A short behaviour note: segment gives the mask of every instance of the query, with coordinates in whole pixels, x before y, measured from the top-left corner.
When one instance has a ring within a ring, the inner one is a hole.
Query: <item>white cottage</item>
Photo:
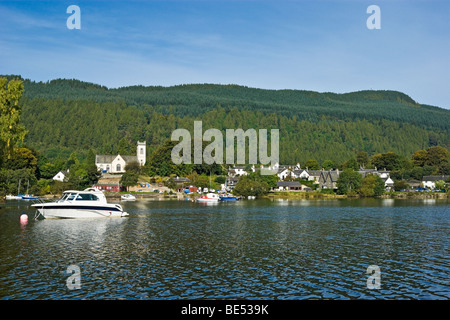
[[[133,162],[138,162],[142,167],[146,162],[146,142],[141,142],[137,141],[137,151],[136,156],[126,155],[96,155],[96,164],[97,168],[103,172],[114,173],[124,173],[126,165]]]
[[[65,170],[63,171],[59,171],[53,178],[53,180],[63,182],[67,180],[67,177],[69,170]]]

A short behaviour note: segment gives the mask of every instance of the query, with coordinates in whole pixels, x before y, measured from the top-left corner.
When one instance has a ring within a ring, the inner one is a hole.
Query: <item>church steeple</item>
[[[138,140],[137,145],[137,152],[136,154],[138,163],[142,166],[144,166],[146,162],[146,142],[139,142]]]

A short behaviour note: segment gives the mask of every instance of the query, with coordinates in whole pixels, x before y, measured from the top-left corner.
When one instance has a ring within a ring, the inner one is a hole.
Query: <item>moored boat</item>
[[[86,218],[109,217],[123,217],[128,215],[119,204],[112,204],[108,203],[104,194],[100,191],[92,188],[89,188],[82,191],[71,190],[65,191],[60,199],[54,202],[44,202],[31,205],[38,210],[39,214],[46,218]]]
[[[40,198],[37,196],[27,194],[25,195],[21,195],[21,199],[24,200],[35,200]]]
[[[8,195],[5,196],[6,200],[17,200],[22,199],[20,196]]]
[[[214,202],[214,203],[219,201],[220,199],[219,195],[212,193],[208,193],[205,195],[203,195],[195,200],[198,202]]]
[[[136,197],[134,195],[130,194],[126,194],[121,196],[121,200],[131,201],[136,200]]]
[[[237,201],[238,199],[238,197],[233,196],[229,194],[227,195],[221,195],[220,198],[221,201]]]

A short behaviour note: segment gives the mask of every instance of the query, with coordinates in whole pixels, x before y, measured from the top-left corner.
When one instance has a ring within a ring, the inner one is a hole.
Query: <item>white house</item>
[[[434,175],[430,176],[424,176],[422,179],[422,183],[425,188],[434,189],[436,188],[435,183],[437,181],[441,181],[439,180],[446,181],[450,176],[448,175]]]
[[[247,175],[247,171],[244,170],[245,167],[243,166],[235,166],[232,168],[228,169],[228,175],[232,177],[239,176]]]
[[[137,141],[137,149],[136,156],[126,155],[96,155],[96,164],[97,168],[103,172],[114,173],[124,173],[126,165],[133,162],[138,162],[142,167],[146,162],[146,142],[141,142]]]
[[[390,191],[394,190],[394,183],[393,179],[388,176],[385,178],[381,177],[385,184],[385,189]]]
[[[62,182],[66,181],[68,172],[69,172],[69,170],[65,170],[63,171],[59,171],[53,178],[53,180]]]

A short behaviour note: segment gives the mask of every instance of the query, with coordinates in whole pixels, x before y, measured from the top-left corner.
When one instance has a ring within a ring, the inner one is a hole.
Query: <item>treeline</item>
[[[298,120],[316,121],[322,116],[330,116],[334,119],[348,119],[353,120],[362,119],[379,120],[383,119],[414,124],[420,127],[448,131],[450,116],[448,110],[431,106],[418,104],[408,96],[400,92],[394,91],[362,91],[343,94],[323,93],[301,90],[267,90],[234,85],[194,84],[169,87],[151,86],[133,86],[111,89],[98,85],[77,80],[56,79],[45,83],[24,80],[25,91],[24,98],[41,98],[47,100],[61,99],[65,101],[89,101],[119,103],[167,115],[172,114],[178,117],[197,117],[220,106],[228,110],[234,108],[241,110],[259,111],[265,114],[275,113],[290,118],[294,117]]]
[[[193,134],[193,125],[195,120],[202,120],[203,129],[216,128],[225,133],[225,129],[280,129],[280,162],[292,164],[314,158],[322,161],[328,159],[338,162],[344,161],[360,150],[373,154],[387,151],[392,151],[405,156],[420,149],[435,145],[449,146],[450,136],[448,131],[428,130],[412,124],[386,120],[366,120],[334,119],[329,116],[324,116],[314,122],[292,118],[274,113],[268,114],[255,110],[241,110],[237,108],[228,109],[221,106],[206,112],[199,118],[190,116],[180,117],[173,114],[164,115],[149,108],[143,109],[121,103],[86,101],[45,100],[36,98],[31,100],[23,99],[23,122],[29,131],[24,144],[42,151],[48,158],[66,157],[75,151],[81,154],[91,147],[99,154],[117,154],[118,142],[125,137],[129,145],[135,145],[137,141],[147,141],[149,154],[168,139],[176,128],[186,128]],[[135,154],[134,147],[131,154]]]
[[[0,167],[0,192],[14,192],[18,180],[26,180],[42,189],[53,185],[50,178],[59,171],[69,169],[71,182],[74,187],[85,186],[98,178],[94,162],[95,154],[136,154],[136,141],[147,141],[147,163],[144,174],[160,176],[202,174],[224,174],[224,166],[185,165],[176,167],[166,156],[172,142],[166,142],[176,128],[186,128],[193,134],[194,120],[202,120],[203,130],[215,127],[224,133],[226,129],[280,129],[280,164],[294,164],[300,162],[304,168],[345,168],[358,164],[358,153],[367,155],[368,160],[362,163],[366,167],[371,165],[392,170],[394,177],[420,179],[424,174],[448,174],[449,168],[444,162],[434,163],[433,150],[449,149],[450,143],[450,111],[435,107],[420,105],[404,94],[393,91],[366,91],[344,94],[322,93],[294,90],[262,90],[233,85],[185,85],[166,88],[137,86],[114,89],[75,80],[54,80],[47,83],[38,83],[28,80],[14,80],[9,76],[1,79]]]
[[[192,131],[194,120],[203,120],[203,129],[216,128],[221,130],[242,128],[267,129],[275,128],[280,129],[280,162],[292,163],[313,158],[320,160],[330,159],[341,163],[360,150],[373,154],[390,151],[406,156],[417,150],[439,145],[450,147],[450,110],[419,104],[403,93],[392,91],[363,91],[344,94],[327,93],[299,90],[265,90],[233,85],[195,84],[170,87],[155,87],[133,86],[114,89],[77,80],[56,79],[45,83],[23,80],[25,91],[20,101],[23,108],[22,120],[28,131],[24,144],[43,152],[48,158],[67,157],[75,151],[85,157],[87,149],[92,148],[99,154],[116,154],[119,141],[124,138],[133,146],[138,140],[147,142],[149,154],[164,143],[176,128],[185,128]]]

